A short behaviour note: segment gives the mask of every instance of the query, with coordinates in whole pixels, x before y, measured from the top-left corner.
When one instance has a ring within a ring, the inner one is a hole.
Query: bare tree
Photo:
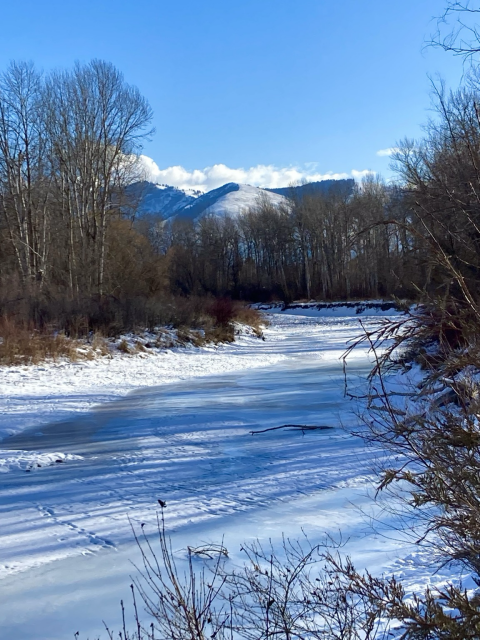
[[[129,181],[132,164],[143,139],[152,132],[148,129],[152,116],[151,109],[137,89],[126,84],[121,73],[112,64],[95,60],[86,65],[76,64],[73,72],[56,72],[47,80],[45,96],[47,124],[51,147],[51,162],[61,199],[61,208],[68,220],[69,228],[69,257],[70,281],[73,288],[79,260],[83,266],[92,265],[92,271],[87,274],[87,288],[102,295],[104,288],[105,254],[108,219],[120,213],[122,191]]]
[[[46,154],[45,130],[41,110],[42,79],[31,63],[12,63],[9,68],[0,78],[0,213],[6,224],[9,238],[17,260],[18,270],[25,287],[37,281],[43,283],[46,273],[49,244],[48,232],[49,182]]]
[[[445,9],[441,15],[437,18],[437,29],[427,44],[431,46],[436,46],[472,62],[476,56],[480,51],[480,31],[478,25],[480,10],[477,2],[452,0],[447,0]]]

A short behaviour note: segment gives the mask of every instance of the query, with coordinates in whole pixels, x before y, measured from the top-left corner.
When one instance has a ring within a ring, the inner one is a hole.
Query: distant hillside
[[[158,215],[165,219],[176,217],[195,219],[205,214],[235,217],[258,202],[260,196],[266,196],[275,207],[287,201],[283,196],[253,186],[234,183],[229,183],[206,193],[192,190],[184,190],[164,185],[158,185],[148,182],[139,182],[131,185],[128,189],[129,194],[134,202],[139,202],[137,216]]]
[[[355,185],[355,179],[347,179],[335,180],[331,180],[328,180],[313,182],[297,186],[269,189],[265,189],[271,192],[287,197],[301,197],[304,195],[315,193],[320,193],[325,195],[330,194],[330,195],[335,194],[348,196],[352,193]]]
[[[261,196],[266,196],[275,207],[287,202],[282,195],[272,193],[262,189],[248,185],[233,183],[227,184],[208,192],[199,197],[193,202],[185,207],[180,214],[182,217],[186,216],[194,219],[204,214],[211,214],[221,216],[227,216],[236,217],[249,208],[256,205]]]
[[[261,197],[266,197],[276,207],[287,203],[287,197],[301,197],[306,194],[313,193],[351,195],[355,183],[353,179],[345,180],[329,180],[311,183],[299,186],[274,189],[264,189],[243,184],[229,183],[206,193],[196,190],[184,190],[166,185],[158,185],[145,181],[132,184],[127,188],[133,202],[139,202],[137,216],[155,215],[167,220],[176,217],[196,219],[205,214],[236,217],[248,209],[256,205]]]
[[[144,181],[132,184],[128,188],[128,192],[135,202],[139,202],[137,213],[141,216],[147,214],[158,215],[164,218],[169,218],[176,214],[195,201],[198,197],[202,195],[202,191],[188,190],[184,190],[171,186],[154,184],[150,182]]]

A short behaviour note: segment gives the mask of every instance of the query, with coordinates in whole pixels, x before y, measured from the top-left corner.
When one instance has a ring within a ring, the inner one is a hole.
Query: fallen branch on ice
[[[228,550],[223,545],[219,544],[211,544],[209,545],[205,545],[194,547],[188,546],[187,549],[190,554],[199,556],[203,556],[207,557],[211,559],[219,555],[223,555],[224,557],[228,557]]]
[[[333,427],[324,425],[306,425],[286,424],[288,425],[283,425],[255,431],[249,431],[253,435],[281,429],[287,429],[296,430],[304,432],[306,431],[321,430],[328,430],[333,429]]]

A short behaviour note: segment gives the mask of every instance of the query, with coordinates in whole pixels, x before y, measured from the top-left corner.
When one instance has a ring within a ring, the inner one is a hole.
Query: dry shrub
[[[246,325],[252,327],[256,335],[260,337],[262,334],[262,327],[266,326],[268,323],[264,316],[257,310],[248,305],[236,302],[234,310],[234,319],[238,322]]]
[[[214,343],[234,342],[234,321],[253,327],[258,336],[262,336],[261,327],[265,323],[260,313],[247,305],[225,298],[194,297],[179,297],[153,303],[148,307],[148,323],[142,324],[142,306],[138,300],[123,304],[112,299],[86,303],[83,316],[76,307],[69,307],[66,301],[59,307],[53,300],[48,308],[39,303],[37,319],[29,319],[29,313],[5,316],[0,322],[0,364],[8,365],[37,363],[49,359],[64,357],[73,360],[80,358],[90,359],[111,354],[105,336],[119,335],[120,329],[134,331],[140,327],[151,326],[169,325],[178,329],[177,341],[160,332],[154,346],[169,348],[181,344],[191,344],[199,348],[209,342]],[[143,345],[137,341],[132,347],[123,338],[117,346],[118,351],[128,354],[145,351]]]
[[[235,338],[234,328],[232,324],[227,324],[225,325],[221,325],[215,326],[209,330],[205,331],[205,342],[222,343],[226,343],[233,342]]]
[[[216,298],[208,308],[208,312],[213,318],[216,325],[227,325],[233,321],[235,316],[235,304],[230,298]]]
[[[167,349],[175,347],[176,344],[174,339],[172,338],[172,334],[168,331],[160,329],[159,328],[157,337],[155,341],[154,346],[158,348],[163,348]]]
[[[196,330],[192,330],[187,327],[180,327],[177,331],[177,336],[178,344],[184,345],[191,344],[194,346],[199,347],[204,346],[207,341],[205,337],[203,332]]]
[[[126,354],[130,354],[131,352],[130,348],[126,340],[124,339],[122,339],[117,348],[119,351]]]
[[[198,329],[203,328],[207,325],[212,323],[212,318],[209,309],[212,303],[211,298],[195,296],[181,297],[171,297],[164,305],[163,318],[163,322],[156,322],[157,326],[160,324],[166,324],[177,328],[184,327],[194,328]]]
[[[222,543],[194,548],[187,546],[187,568],[183,573],[178,567],[171,540],[166,534],[163,508],[158,520],[157,536],[148,535],[143,523],[139,531],[132,530],[142,558],[130,586],[133,608],[134,629],[130,632],[126,626],[124,601],[121,602],[122,628],[118,634],[106,626],[108,638],[127,640],[153,640],[159,638],[194,640],[229,640],[233,638],[253,640],[277,638],[283,640],[381,640],[392,637],[390,624],[381,620],[384,609],[382,597],[388,604],[392,599],[409,614],[414,609],[403,602],[403,593],[394,579],[386,581],[359,576],[348,559],[343,563],[332,553],[331,544],[311,545],[306,537],[299,541],[285,539],[277,549],[271,544],[264,547],[259,540],[242,544],[241,550],[245,555],[245,563],[233,567],[227,563],[228,551]],[[419,635],[414,638],[429,638],[434,636]],[[140,619],[142,608],[147,617]]]

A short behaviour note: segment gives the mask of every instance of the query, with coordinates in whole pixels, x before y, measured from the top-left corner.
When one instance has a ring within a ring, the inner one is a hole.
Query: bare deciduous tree
[[[478,3],[470,0],[461,1],[455,0],[447,0],[445,8],[443,12],[437,19],[437,29],[427,44],[431,46],[436,46],[472,62],[478,53],[480,53],[480,31],[478,25],[480,10]]]
[[[151,132],[147,130],[152,116],[151,109],[137,89],[126,84],[120,72],[111,64],[95,60],[87,65],[77,64],[72,72],[56,72],[47,80],[45,92],[46,121],[51,147],[51,163],[61,201],[61,209],[68,218],[70,229],[68,241],[70,262],[70,282],[73,287],[73,274],[77,272],[77,259],[84,266],[91,264],[93,268],[87,288],[102,295],[104,288],[105,255],[108,218],[120,213],[122,191],[131,181],[132,161],[142,139]]]
[[[50,180],[46,163],[46,151],[45,130],[41,102],[42,79],[31,63],[12,63],[8,70],[0,77],[0,214],[4,219],[12,247],[17,260],[18,270],[25,287],[36,281],[43,282],[47,266],[47,258],[49,250],[49,222],[48,213],[50,192],[49,191]]]

